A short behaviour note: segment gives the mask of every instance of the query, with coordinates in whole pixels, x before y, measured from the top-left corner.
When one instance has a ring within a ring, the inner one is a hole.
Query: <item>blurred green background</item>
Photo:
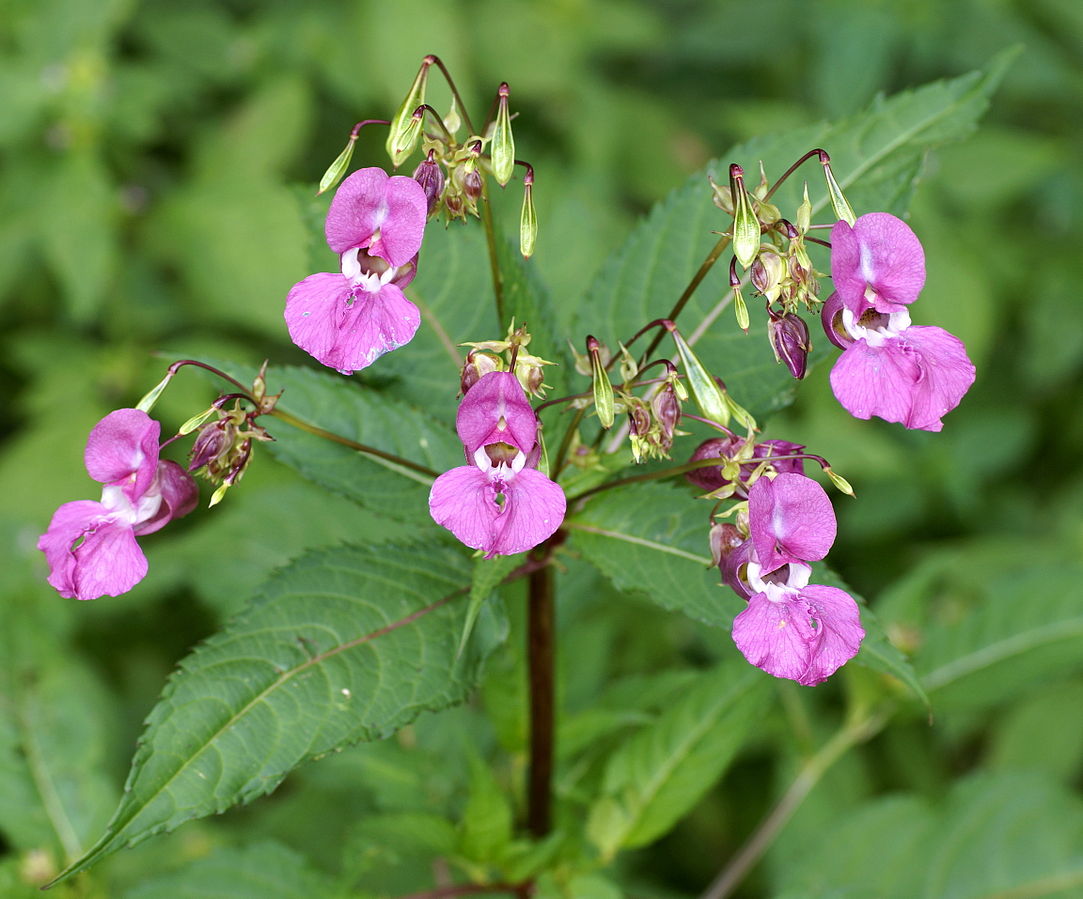
[[[308,359],[289,343],[280,315],[288,288],[311,271],[307,196],[357,119],[391,115],[405,93],[424,53],[440,54],[480,118],[501,80],[511,84],[518,153],[534,163],[540,232],[534,263],[568,316],[606,255],[650,205],[739,140],[859,111],[878,95],[978,68],[1008,45],[1024,46],[978,133],[931,155],[910,219],[926,248],[929,276],[914,322],[941,325],[963,338],[978,369],[978,383],[938,436],[853,420],[833,401],[823,365],[808,377],[796,405],[767,424],[767,435],[807,443],[853,483],[859,500],[841,502],[833,564],[873,605],[901,647],[917,649],[926,630],[958,622],[998,591],[1017,601],[1022,617],[1082,586],[1074,578],[1083,548],[1082,282],[1078,211],[1083,205],[1083,6],[1072,0],[655,2],[506,2],[199,2],[195,0],[6,0],[0,14],[0,385],[6,399],[0,446],[5,617],[31,623],[7,629],[7,671],[26,672],[26,656],[65,672],[42,682],[42,714],[80,721],[65,684],[98,684],[97,700],[79,699],[86,720],[64,739],[86,741],[65,850],[90,834],[112,807],[139,725],[176,660],[246,598],[266,566],[308,546],[387,533],[394,526],[305,484],[263,454],[216,514],[201,511],[146,543],[152,573],[133,595],[76,606],[51,592],[35,542],[58,503],[97,494],[81,466],[85,435],[105,411],[137,401],[179,353],[299,363]],[[1014,670],[945,698],[932,729],[919,717],[890,727],[793,826],[794,845],[851,801],[899,790],[935,797],[956,778],[1013,770],[1070,788],[1063,801],[1078,802],[1083,759],[1083,611],[1075,610]],[[302,814],[348,825],[337,760],[301,773],[275,798],[109,861],[109,882],[129,890],[155,868],[249,836],[274,837],[334,870],[341,849],[291,823],[293,794],[303,791]],[[731,779],[667,842],[628,864],[642,895],[694,895],[738,843],[768,798]],[[20,878],[42,840],[34,820],[4,827],[4,877]],[[213,397],[205,381],[187,374],[157,407],[169,428]],[[385,165],[382,133],[364,131],[354,163]],[[496,204],[500,222],[514,231],[519,197],[510,190]],[[768,788],[775,774],[765,755],[742,768]],[[640,619],[685,639],[690,627],[643,611]],[[321,533],[296,526],[306,506],[325,510]],[[747,896],[769,888],[777,860],[753,878]],[[25,800],[0,787],[6,815]],[[384,750],[376,747],[357,764],[378,766]],[[355,803],[377,801],[354,783]]]

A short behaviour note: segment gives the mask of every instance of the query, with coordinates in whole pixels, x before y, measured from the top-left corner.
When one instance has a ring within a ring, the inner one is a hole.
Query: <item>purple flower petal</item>
[[[495,522],[493,543],[487,548],[487,555],[508,555],[532,549],[553,535],[563,521],[566,511],[566,499],[562,488],[536,469],[525,468],[504,486],[505,502],[503,512]]]
[[[369,254],[382,257],[394,266],[404,265],[417,255],[422,242],[427,216],[428,205],[424,190],[414,179],[403,176],[392,176],[388,182],[385,196],[388,209],[387,217],[381,227],[379,237],[373,240],[369,248]]]
[[[916,235],[903,221],[887,213],[871,213],[859,217],[852,228],[846,221],[837,221],[831,232],[831,272],[835,288],[844,304],[858,316],[870,306],[883,314],[896,311],[915,300],[923,287],[925,279],[925,266],[923,249]],[[873,294],[866,298],[869,287]]]
[[[749,528],[757,559],[764,572],[771,572],[790,562],[807,562],[824,558],[835,540],[837,526],[831,503],[824,490],[816,481],[797,473],[781,473],[773,479],[760,477],[749,491]]]
[[[420,324],[420,314],[416,306],[407,300],[400,289],[392,284],[384,284],[376,294],[351,285],[343,276],[331,273],[317,273],[294,285],[287,297],[285,317],[292,341],[322,363],[346,374],[365,368],[382,355],[410,341]]]
[[[51,570],[48,581],[63,597],[90,600],[105,595],[115,596],[130,590],[147,574],[147,561],[137,543],[131,526],[113,519],[102,504],[91,501],[77,501],[62,505],[53,516],[48,529],[38,541],[38,548],[44,552]]]
[[[492,527],[499,510],[495,503],[495,492],[486,474],[474,466],[461,466],[442,473],[434,482],[430,492],[429,502],[430,514],[436,523],[448,529],[464,544],[475,549],[488,549],[492,539]]]
[[[429,499],[430,513],[436,522],[449,530],[466,546],[485,551],[486,556],[515,554],[532,548],[550,537],[562,523],[566,509],[566,501],[562,488],[534,469],[524,469],[504,481],[473,466],[462,466],[443,473],[434,482]],[[498,502],[498,490],[503,494],[503,502]]]
[[[760,593],[753,596],[745,610],[735,618],[732,634],[738,648],[750,663],[777,677],[791,679],[804,685],[813,686],[823,681],[857,653],[864,635],[857,605],[844,591],[828,586],[810,585],[777,602]]]
[[[956,407],[975,379],[975,369],[959,339],[940,328],[912,326],[878,346],[873,346],[863,339],[850,346],[837,361],[830,376],[833,392],[841,404],[855,417],[865,419],[876,416],[888,421],[902,423],[906,428],[941,431],[942,417]]]
[[[471,458],[478,448],[499,442],[506,443],[529,455],[537,440],[537,418],[517,377],[512,372],[487,372],[468,390],[459,407],[456,422],[456,429],[466,449],[467,456]]]
[[[325,225],[325,232],[330,249],[339,254],[356,247],[368,248],[371,255],[380,256],[394,266],[405,265],[420,249],[427,214],[427,202],[422,188],[414,179],[401,176],[389,177],[381,168],[372,167],[356,171],[342,182],[331,203]]]
[[[89,475],[101,484],[122,484],[125,493],[132,502],[145,493],[153,480],[158,462],[160,425],[144,412],[136,409],[119,409],[110,413],[98,422],[89,435],[85,452],[85,464]]]
[[[145,521],[135,525],[134,532],[136,536],[143,536],[159,530],[171,520],[182,517],[192,512],[198,503],[199,495],[198,488],[193,478],[178,464],[169,460],[159,462],[156,481],[152,489],[160,492],[161,502],[153,516]]]

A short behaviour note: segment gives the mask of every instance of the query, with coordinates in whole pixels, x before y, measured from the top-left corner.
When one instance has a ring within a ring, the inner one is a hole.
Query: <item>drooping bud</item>
[[[736,259],[731,259],[730,274],[730,283],[733,296],[733,302],[736,316],[739,327],[747,334],[749,327],[749,316],[747,306],[745,302],[741,288],[741,279],[737,273],[736,268]]]
[[[501,370],[499,359],[487,353],[472,350],[468,352],[461,371],[460,382],[460,395],[465,395],[474,384],[487,373]]]
[[[614,391],[604,364],[601,359],[600,346],[599,341],[591,335],[586,338],[586,346],[591,358],[592,368],[592,387],[596,411],[600,422],[605,430],[613,426],[615,414]]]
[[[655,419],[661,431],[660,438],[660,448],[668,453],[673,441],[674,434],[681,417],[681,405],[671,383],[667,383],[651,400],[651,408]]]
[[[420,121],[415,119],[415,111],[425,103],[425,92],[429,69],[437,60],[431,55],[424,58],[410,90],[392,121],[386,144],[386,149],[395,167],[399,166],[409,155],[420,132]]]
[[[430,150],[426,159],[421,162],[413,173],[413,177],[422,187],[427,199],[429,216],[434,212],[443,192],[445,181],[445,177],[442,166],[435,160],[435,151]]]
[[[172,366],[164,378],[153,388],[148,393],[142,397],[135,407],[137,410],[149,413],[160,396],[173,377],[175,373]]]
[[[356,134],[351,134],[346,146],[328,168],[320,180],[316,195],[318,196],[335,186],[345,173],[349,166],[357,138]]]
[[[514,370],[526,392],[534,397],[543,398],[548,385],[544,383],[544,366],[553,365],[554,363],[520,350],[516,353]]]
[[[834,485],[842,492],[854,498],[855,493],[852,487],[847,480],[837,473],[829,466],[822,468]]]
[[[228,489],[238,482],[243,475],[251,459],[251,453],[252,443],[251,439],[245,439],[240,444],[233,456],[233,466],[212,496],[208,507],[212,507],[218,504],[224,496]]]
[[[412,152],[421,136],[425,111],[424,107],[418,107],[406,121],[398,140],[395,144],[391,154],[393,166],[397,168]]]
[[[213,404],[207,409],[193,416],[181,425],[178,431],[178,435],[186,435],[190,433],[205,422],[209,418],[219,412],[219,408]]]
[[[775,314],[772,310],[768,323],[768,335],[777,361],[785,363],[794,379],[802,379],[806,372],[808,355],[812,348],[808,326],[800,316],[794,313]]]
[[[449,111],[443,118],[443,122],[444,126],[450,135],[454,136],[461,126],[461,117],[458,110],[457,101],[453,93],[451,100]]]
[[[834,176],[830,164],[830,158],[826,152],[820,151],[820,161],[823,167],[833,209],[837,219],[846,221],[852,228],[856,221],[855,213],[845,197],[840,186]]]
[[[534,252],[538,228],[536,213],[532,197],[533,173],[532,167],[523,178],[524,194],[520,223],[520,247],[521,255],[525,258],[530,258]]]
[[[784,270],[782,258],[775,252],[763,249],[750,269],[750,279],[758,294],[764,297],[769,303],[777,300],[781,292],[781,283]]]
[[[474,168],[465,172],[463,179],[463,190],[467,197],[472,201],[478,200],[481,196],[483,188],[483,183],[481,174]]]
[[[734,163],[730,168],[730,189],[735,201],[733,232],[733,250],[737,259],[746,270],[756,258],[760,244],[760,226],[752,207],[743,182],[743,169]]]
[[[704,417],[718,424],[725,426],[730,421],[730,409],[719,385],[709,374],[672,322],[666,321],[664,325],[670,332],[676,344],[687,374],[688,386],[694,399]]]
[[[634,462],[639,463],[645,458],[652,455],[652,446],[650,438],[653,423],[648,404],[640,398],[635,396],[627,396],[623,398],[628,414],[630,445]]]
[[[231,467],[227,460],[233,448],[237,431],[236,427],[230,418],[226,416],[204,427],[197,437],[190,452],[188,471],[195,472],[205,468],[208,477],[217,478],[227,474]]]
[[[507,83],[501,83],[498,92],[498,110],[491,141],[490,154],[493,175],[502,188],[507,184],[513,173],[515,161],[515,150],[508,104],[510,90]]]

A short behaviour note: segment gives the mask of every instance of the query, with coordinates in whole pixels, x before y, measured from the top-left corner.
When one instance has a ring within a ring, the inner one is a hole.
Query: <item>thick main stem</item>
[[[527,633],[530,699],[530,754],[527,791],[527,826],[533,836],[540,839],[548,834],[551,828],[551,787],[554,751],[555,721],[554,715],[555,633],[554,586],[552,565],[545,565],[529,574]]]

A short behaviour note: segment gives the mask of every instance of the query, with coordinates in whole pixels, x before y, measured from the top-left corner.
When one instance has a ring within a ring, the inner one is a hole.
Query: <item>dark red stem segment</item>
[[[551,787],[554,751],[555,721],[554,717],[555,633],[554,586],[552,565],[546,565],[530,573],[528,585],[528,652],[530,703],[530,757],[527,794],[527,826],[531,834],[538,839],[545,837],[551,830]]]

